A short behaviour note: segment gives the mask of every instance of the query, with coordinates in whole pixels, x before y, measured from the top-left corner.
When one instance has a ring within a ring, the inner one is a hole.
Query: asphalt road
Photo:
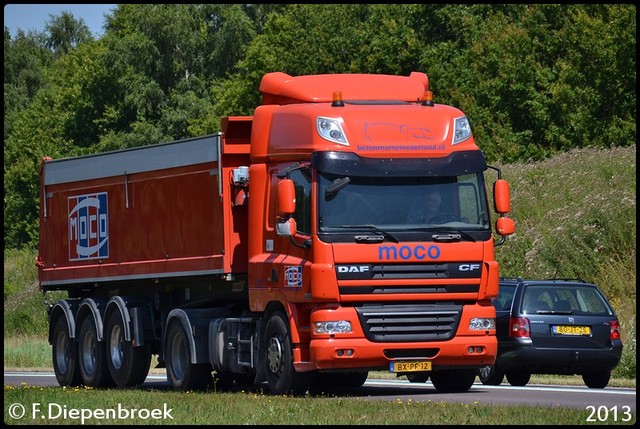
[[[370,400],[401,401],[459,403],[468,404],[479,403],[483,404],[560,406],[577,408],[585,410],[585,419],[592,415],[597,417],[599,411],[601,416],[605,414],[612,417],[615,413],[620,418],[626,412],[635,415],[636,405],[636,389],[611,387],[603,389],[590,389],[585,386],[540,385],[530,384],[524,387],[514,387],[504,383],[499,386],[486,386],[476,382],[468,392],[451,394],[437,392],[431,383],[411,383],[407,380],[369,379],[361,388],[340,392],[337,396]],[[54,386],[58,385],[52,372],[4,372],[4,384],[16,386],[26,385],[31,386]],[[151,374],[140,389],[171,389],[164,374]]]

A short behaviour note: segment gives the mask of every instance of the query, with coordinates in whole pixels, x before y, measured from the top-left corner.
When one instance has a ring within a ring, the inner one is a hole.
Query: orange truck
[[[201,389],[216,383],[221,388],[236,383],[266,383],[273,394],[304,394],[312,389],[362,386],[370,371],[387,371],[415,382],[431,381],[439,392],[458,392],[470,389],[479,368],[494,363],[496,357],[495,310],[491,302],[498,292],[499,268],[493,249],[516,229],[510,211],[509,186],[497,168],[488,166],[473,137],[468,119],[459,109],[434,103],[426,73],[414,72],[407,76],[364,74],[334,74],[295,76],[273,71],[262,78],[259,89],[263,100],[251,116],[223,117],[220,133],[172,142],[59,160],[45,158],[41,166],[39,250],[36,259],[41,292],[67,291],[67,298],[48,304],[49,333],[54,369],[59,385],[134,386],[145,381],[154,354],[174,389]],[[484,175],[490,168],[495,174],[490,202]]]

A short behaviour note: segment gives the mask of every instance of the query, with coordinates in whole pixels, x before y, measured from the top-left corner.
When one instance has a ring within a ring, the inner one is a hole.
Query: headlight
[[[325,139],[332,142],[347,146],[349,146],[348,142],[341,125],[338,119],[329,118],[323,117],[317,117],[317,130],[320,136]]]
[[[335,321],[314,322],[314,334],[325,334],[348,333],[352,333],[352,327],[350,322],[345,320],[341,320]]]
[[[466,116],[461,117],[454,119],[454,129],[452,145],[460,143],[470,138],[471,136],[471,130],[469,122]]]
[[[495,318],[471,318],[469,324],[469,330],[491,330],[495,329]]]

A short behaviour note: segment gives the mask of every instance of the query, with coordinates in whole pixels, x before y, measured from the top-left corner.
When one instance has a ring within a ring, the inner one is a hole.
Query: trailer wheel
[[[133,346],[132,341],[126,341],[125,336],[124,321],[119,311],[113,311],[109,317],[106,327],[105,343],[107,347],[106,358],[110,374],[118,387],[136,386],[143,383],[149,371],[151,358],[150,344],[146,341],[143,345],[136,347]]]
[[[82,379],[78,362],[77,344],[70,338],[66,318],[63,316],[58,318],[53,330],[52,349],[52,360],[55,376],[60,386],[78,386],[82,383]]]
[[[195,364],[191,363],[190,349],[187,335],[179,321],[174,321],[170,323],[167,333],[165,357],[166,362],[167,376],[168,380],[174,389],[183,391],[186,390],[202,390],[211,385],[213,381],[212,374],[212,369],[210,364]]]
[[[96,326],[93,315],[89,315],[83,319],[79,331],[78,350],[80,371],[85,385],[93,387],[105,387],[115,385],[112,379],[107,366],[104,342],[99,342],[97,337]]]
[[[448,369],[450,370],[435,371],[431,373],[431,380],[434,386],[439,392],[448,393],[456,393],[468,391],[474,383],[477,373],[477,369]]]
[[[311,373],[300,373],[296,372],[293,363],[293,357],[292,348],[288,326],[285,316],[282,312],[278,311],[271,315],[266,325],[264,333],[264,341],[262,349],[264,354],[263,362],[266,376],[269,388],[272,393],[278,395],[292,394],[293,395],[301,395],[305,394],[309,387]]]

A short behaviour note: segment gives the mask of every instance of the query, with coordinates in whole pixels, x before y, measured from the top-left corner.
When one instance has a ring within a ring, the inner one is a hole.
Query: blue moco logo
[[[107,192],[68,197],[68,229],[69,251],[69,260],[81,260],[103,258],[109,257],[108,238],[108,207]]]
[[[436,259],[440,257],[441,251],[439,247],[435,245],[432,245],[428,247],[422,245],[412,246],[405,245],[401,246],[379,246],[379,260],[408,260],[413,259],[422,260],[427,258],[432,259]]]

